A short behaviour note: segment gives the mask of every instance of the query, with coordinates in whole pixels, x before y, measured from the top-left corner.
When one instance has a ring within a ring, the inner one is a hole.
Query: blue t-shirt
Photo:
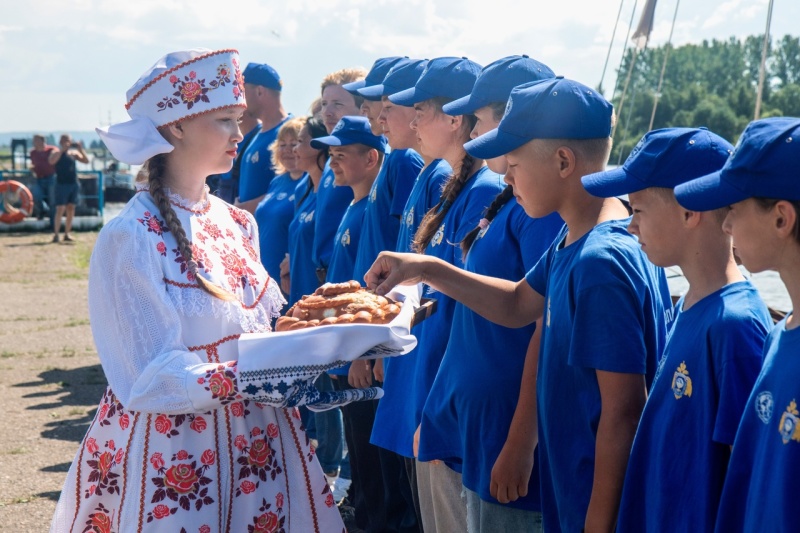
[[[299,202],[294,216],[289,226],[289,244],[291,288],[287,304],[291,306],[304,295],[312,294],[320,284],[316,274],[316,268],[311,258],[311,252],[314,239],[317,198],[317,194],[313,189],[309,177],[304,177],[297,186],[295,192],[295,201]]]
[[[419,459],[425,461],[438,459],[461,464],[463,484],[486,501],[498,503],[490,494],[491,471],[505,443],[519,397],[524,363],[535,325],[511,329],[493,323],[457,302],[447,348],[422,413],[419,453]],[[544,218],[531,219],[513,198],[500,210],[487,229],[479,233],[466,257],[465,270],[508,280],[519,280],[530,270],[549,247],[564,224],[556,212]],[[510,507],[540,512],[538,465],[536,460],[530,480],[528,495],[506,505]]]
[[[360,240],[363,236],[364,217],[369,201],[367,196],[356,202],[349,205],[343,217],[336,233],[331,257],[327,272],[326,282],[335,283],[345,282],[354,279],[353,273]],[[348,376],[350,363],[343,367],[337,368],[327,373],[343,376]]]
[[[423,407],[445,351],[449,336],[456,301],[424,284],[422,297],[437,299],[437,311],[411,331],[418,339],[418,347],[402,357],[388,358],[384,361],[384,396],[379,403],[371,439],[372,443],[409,458],[413,457],[413,435],[420,422]],[[483,167],[468,180],[445,216],[443,222],[426,248],[425,254],[437,257],[459,267],[463,266],[460,243],[466,234],[474,228],[493,199],[504,187],[502,177]]]
[[[763,365],[744,410],[734,444],[720,503],[716,528],[716,532],[786,532],[799,530],[797,498],[800,493],[800,412],[798,405],[800,393],[800,328],[787,330],[785,318],[773,328],[766,340]]]
[[[330,167],[329,160],[325,165],[317,192],[317,214],[315,224],[315,236],[312,251],[312,259],[317,268],[327,268],[332,254],[335,234],[344,214],[354,197],[351,188],[346,186],[335,186],[334,181],[334,174]]]
[[[276,139],[279,128],[292,116],[290,115],[270,130],[259,132],[246,149],[242,157],[238,195],[240,203],[251,200],[266,194],[270,183],[275,176],[272,164],[272,153],[268,148]]]
[[[450,165],[445,160],[437,159],[422,169],[415,181],[411,192],[403,210],[397,239],[396,252],[412,252],[413,239],[420,224],[426,213],[437,204],[440,199],[443,186],[452,172]]]
[[[279,282],[280,278],[280,265],[289,249],[289,226],[294,216],[295,210],[295,190],[302,177],[298,180],[293,180],[290,174],[286,173],[272,180],[268,191],[264,198],[258,205],[255,211],[255,217],[259,230],[259,234],[261,261],[271,278]]]
[[[772,324],[768,310],[751,284],[744,281],[731,284],[704,298],[687,310],[683,310],[683,298],[676,305],[676,316],[668,335],[667,343],[634,440],[622,495],[617,528],[618,532],[713,531],[722,488],[733,442],[743,410],[761,367],[764,340]]]
[[[596,370],[646,375],[648,387],[653,377],[657,360],[663,352],[672,305],[663,269],[653,266],[641,250],[637,240],[627,230],[630,218],[601,223],[570,245],[564,246],[567,231],[566,227],[548,251],[526,277],[531,287],[545,297],[545,303],[537,385],[540,473],[544,529],[549,532],[580,531],[584,525],[594,479],[596,433],[601,413],[601,399]]]
[[[363,278],[381,251],[394,251],[398,236],[401,216],[416,178],[423,166],[423,160],[414,150],[394,150],[386,156],[382,168],[371,188],[364,217],[364,225],[357,255],[353,278],[363,283]]]

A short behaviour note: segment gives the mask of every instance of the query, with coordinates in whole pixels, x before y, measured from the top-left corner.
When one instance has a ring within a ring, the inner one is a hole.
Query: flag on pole
[[[650,34],[653,28],[654,16],[657,0],[647,0],[642,12],[640,20],[636,30],[632,36],[632,40],[638,50],[645,48],[649,39]]]

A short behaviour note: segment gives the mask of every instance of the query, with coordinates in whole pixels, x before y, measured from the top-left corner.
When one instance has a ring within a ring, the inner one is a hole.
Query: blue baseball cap
[[[373,64],[370,70],[364,79],[342,85],[343,88],[355,96],[361,96],[368,100],[375,101],[380,99],[380,95],[376,98],[370,96],[366,96],[360,93],[359,89],[366,87],[370,87],[381,84],[391,68],[395,65],[408,60],[408,57],[392,56],[394,57],[379,58]]]
[[[414,87],[416,83],[419,79],[429,60],[414,60],[406,59],[397,63],[390,69],[381,83],[371,86],[358,89],[357,93],[369,100],[378,100],[385,96],[400,92]]]
[[[383,135],[377,136],[372,133],[368,119],[362,116],[343,116],[328,136],[319,137],[312,139],[310,143],[313,148],[318,149],[323,149],[329,146],[343,146],[355,144],[363,144],[385,153],[387,148],[387,140]]]
[[[800,119],[791,117],[774,117],[751,122],[743,132],[731,156],[720,170],[675,187],[675,196],[679,203],[687,209],[699,211],[708,211],[731,205],[752,197],[757,197],[800,201]]]
[[[259,85],[274,90],[281,91],[283,85],[279,75],[275,69],[266,63],[261,64],[251,62],[246,67],[243,73],[245,83]]]
[[[505,113],[497,128],[466,143],[463,148],[473,157],[488,159],[504,155],[534,139],[589,139],[610,137],[611,131],[611,121],[613,106],[598,92],[578,82],[559,76],[555,78],[526,83],[513,89],[508,100]]]
[[[555,74],[549,67],[525,55],[513,55],[495,61],[483,68],[478,77],[470,94],[443,106],[443,111],[447,114],[455,116],[473,113],[477,110],[488,105],[493,102],[507,102],[510,93],[514,87],[526,83],[541,80],[554,78]]]
[[[423,101],[438,97],[448,98],[454,100],[470,94],[482,66],[464,57],[460,58],[454,57],[441,57],[429,61],[415,86],[389,96],[389,100],[398,105],[409,107]]]
[[[674,188],[678,185],[721,169],[733,150],[733,146],[726,140],[705,128],[665,128],[651,131],[645,134],[630,153],[623,166],[607,171],[590,174],[580,178],[584,187],[591,194],[601,197],[609,197],[632,193],[651,187]]]

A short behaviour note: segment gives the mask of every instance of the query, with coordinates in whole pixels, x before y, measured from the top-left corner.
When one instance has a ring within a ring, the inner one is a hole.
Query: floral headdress
[[[96,130],[115,158],[126,163],[139,164],[158,154],[171,152],[174,147],[158,132],[158,128],[173,124],[181,120],[222,108],[236,106],[245,107],[244,84],[237,51],[232,49],[214,51],[203,49],[194,49],[167,54],[152,67],[128,90],[126,108],[131,120]]]

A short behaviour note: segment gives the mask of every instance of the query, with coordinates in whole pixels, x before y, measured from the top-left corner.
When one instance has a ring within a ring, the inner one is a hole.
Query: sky
[[[243,62],[266,62],[276,68],[284,81],[283,100],[286,111],[302,115],[319,93],[319,85],[325,74],[345,67],[362,66],[368,69],[376,58],[397,55],[424,58],[463,55],[483,65],[510,54],[526,54],[549,65],[556,73],[596,87],[600,80],[620,6],[619,0],[527,0],[239,0],[25,0],[0,0],[0,131],[82,131],[128,118],[124,108],[126,90],[160,57],[171,51],[200,47],[212,49],[237,48]],[[682,0],[673,37],[674,45],[764,33],[769,0]],[[634,28],[645,0],[623,0],[619,25],[610,55],[604,87],[613,86],[632,11],[635,6]],[[771,33],[776,40],[786,34],[797,35],[800,6],[798,0],[774,0]],[[658,0],[650,46],[666,44],[677,0]]]

